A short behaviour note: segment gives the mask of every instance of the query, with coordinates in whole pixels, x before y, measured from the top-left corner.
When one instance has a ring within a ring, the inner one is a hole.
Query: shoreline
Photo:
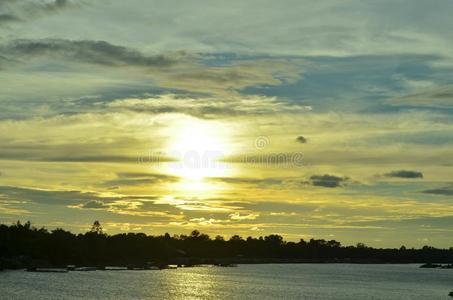
[[[268,261],[239,261],[224,263],[204,263],[182,264],[170,263],[165,265],[148,267],[140,264],[132,265],[114,264],[110,264],[103,266],[91,266],[88,264],[62,266],[54,265],[28,266],[23,266],[15,268],[2,268],[0,271],[9,271],[22,270],[32,272],[56,272],[63,273],[63,271],[77,272],[98,271],[151,271],[155,270],[196,268],[199,267],[215,267],[224,268],[235,267],[243,265],[312,265],[316,264],[321,265],[401,265],[419,265],[418,268],[427,269],[452,269],[451,267],[447,267],[449,264],[442,265],[442,263],[433,263],[433,267],[429,264],[417,262],[393,262],[359,261],[279,261],[272,260]]]

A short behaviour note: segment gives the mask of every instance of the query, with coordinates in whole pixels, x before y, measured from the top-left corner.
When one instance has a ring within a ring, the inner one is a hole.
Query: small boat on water
[[[215,264],[215,266],[224,267],[237,267],[237,264],[225,263],[221,263],[219,264]]]
[[[99,269],[96,267],[77,267],[73,269],[75,270],[73,271],[95,271]]]
[[[453,264],[436,264],[430,263],[426,263],[422,265],[421,264],[420,268],[432,268],[449,269],[453,269]]]
[[[177,269],[177,265],[170,265],[162,264],[157,267],[161,270],[166,269]]]
[[[447,265],[442,265],[441,268],[444,269],[453,269],[453,264],[445,264]]]
[[[443,265],[439,264],[430,263],[426,263],[422,265],[421,264],[420,268],[439,268]]]
[[[144,269],[147,270],[160,270],[160,268],[158,264],[152,261],[148,262],[146,262],[144,266]]]
[[[141,270],[145,270],[145,269],[144,267],[136,266],[128,266],[127,269],[130,270],[140,271]]]
[[[76,267],[75,265],[67,265],[66,269],[69,271],[74,271]]]
[[[121,271],[128,270],[128,268],[126,267],[111,266],[107,266],[103,269],[107,271]]]
[[[68,271],[67,269],[61,268],[37,268],[31,267],[33,268],[27,268],[27,272],[35,272],[52,273],[67,273]]]

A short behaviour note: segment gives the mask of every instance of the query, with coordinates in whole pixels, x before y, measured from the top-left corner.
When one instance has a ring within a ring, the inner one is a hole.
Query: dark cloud
[[[0,7],[7,11],[7,13],[0,14],[0,26],[3,24],[13,22],[26,22],[49,14],[53,14],[71,8],[79,8],[87,3],[85,1],[71,0],[38,1],[32,0],[27,1],[7,0],[0,0]]]
[[[280,165],[289,168],[299,168],[303,166],[305,161],[303,153],[299,152],[282,152],[280,153],[273,153],[257,154],[253,153],[227,157],[223,159],[224,162],[233,163],[255,164],[258,165]]]
[[[111,44],[104,41],[95,41],[85,40],[77,41],[73,40],[55,39],[32,40],[23,39],[14,41],[0,49],[6,55],[29,59],[35,57],[45,57],[53,59],[61,59],[67,61],[77,62],[115,67],[126,66],[151,67],[164,67],[172,65],[176,62],[174,58],[163,55],[147,56],[136,50],[121,46]]]
[[[10,14],[0,14],[0,25],[8,23],[21,21],[22,20],[18,17],[14,15]]]
[[[422,92],[415,94],[408,95],[393,99],[388,101],[389,104],[398,106],[419,107],[442,108],[453,108],[453,85],[448,85],[446,86],[442,86],[429,90],[425,90]]]
[[[325,174],[323,175],[312,175],[309,179],[309,183],[314,186],[333,188],[344,186],[347,181],[349,181],[349,177],[341,177],[333,175]]]
[[[103,201],[95,200],[91,200],[81,205],[80,208],[91,209],[99,209],[108,208],[109,206],[110,205],[106,205]]]
[[[47,3],[42,6],[44,9],[52,11],[53,10],[58,10],[74,6],[75,4],[76,6],[75,2],[67,0],[56,0],[50,3]]]
[[[303,143],[301,144],[307,143],[307,139],[303,136],[298,136],[296,139],[296,141],[299,143]]]
[[[413,179],[418,178],[423,178],[423,173],[418,171],[404,170],[399,170],[397,171],[393,171],[389,173],[384,174],[384,176],[388,177],[403,178]]]
[[[396,219],[390,219],[371,221],[353,221],[348,223],[351,225],[356,225],[381,226],[389,228],[407,228],[414,231],[414,228],[418,228],[422,231],[432,231],[444,227],[449,228],[453,221],[453,216],[449,215],[450,216],[430,217],[428,216],[403,218],[395,220]]]
[[[108,144],[68,144],[62,143],[55,145],[36,143],[32,145],[23,143],[15,143],[12,139],[0,139],[2,146],[0,149],[0,159],[3,160],[41,161],[46,162],[75,162],[98,163],[154,163],[175,161],[166,155],[160,155],[157,153],[152,155],[148,154],[141,156],[118,155],[115,153],[101,155],[100,153],[107,148],[113,148]],[[118,141],[119,144],[129,141],[134,142],[137,140],[131,139]]]
[[[0,196],[5,199],[9,200],[13,200],[37,203],[41,204],[62,205],[64,206],[77,204],[82,202],[86,202],[94,198],[98,198],[97,194],[92,193],[77,191],[44,190],[38,189],[20,187],[6,186],[0,186]]]
[[[108,208],[113,206],[121,208],[121,205],[127,208],[129,203],[146,202],[154,203],[154,201],[158,198],[154,196],[124,196],[120,195],[116,196],[103,197],[94,192],[85,192],[77,190],[71,190],[67,191],[61,190],[47,190],[31,188],[10,186],[0,186],[0,199],[12,201],[18,201],[26,203],[31,203],[51,205],[70,207],[75,207],[91,209]]]
[[[111,155],[95,155],[87,156],[69,155],[71,156],[53,157],[45,157],[34,159],[39,161],[56,162],[85,162],[90,163],[88,162],[99,163],[105,162],[118,163],[125,163],[136,162],[138,158],[129,156]]]
[[[250,80],[250,75],[247,74],[234,69],[222,68],[216,73],[217,69],[200,70],[196,72],[184,73],[175,75],[174,79],[184,81],[195,79],[201,81],[210,82],[223,83],[227,82],[234,86],[238,84],[241,84],[246,81]]]
[[[433,189],[426,190],[422,191],[422,193],[435,195],[448,196],[453,196],[453,186],[447,186],[449,187],[444,187]]]
[[[148,185],[169,182],[175,182],[180,180],[180,178],[176,176],[167,175],[155,173],[117,173],[117,178],[112,180],[106,181],[100,185],[110,187],[127,186]]]
[[[212,181],[228,183],[233,184],[245,184],[260,185],[264,186],[275,185],[281,185],[286,181],[282,178],[252,178],[230,177],[211,177],[213,178],[208,178],[208,180]]]
[[[247,210],[254,211],[262,213],[276,212],[293,213],[293,212],[298,213],[303,213],[312,212],[318,208],[319,208],[319,204],[305,203],[291,203],[279,201],[278,202],[268,201],[259,202],[241,203],[240,204],[243,208]]]
[[[143,178],[139,178],[137,179],[117,179],[106,181],[102,183],[103,186],[112,187],[127,186],[131,186],[148,185],[155,184],[161,182],[165,182],[165,180],[159,179]]]
[[[128,163],[137,162],[138,158],[137,157],[116,155],[78,155],[56,156],[41,154],[35,152],[31,150],[27,152],[27,149],[20,149],[20,152],[17,152],[5,149],[0,149],[0,160],[14,160],[31,161],[54,162],[75,162],[98,163]],[[148,161],[143,161],[146,163]]]
[[[84,1],[74,0],[54,0],[52,1],[21,1],[23,2],[17,1],[8,1],[17,4],[15,7],[17,10],[21,10],[25,13],[30,15],[34,15],[57,12],[65,9],[72,8],[76,8],[81,7]]]
[[[86,192],[75,190],[66,191],[62,190],[44,190],[32,188],[9,186],[0,186],[0,201],[4,203],[12,203],[16,206],[25,207],[29,207],[30,205],[36,209],[37,205],[45,205],[45,209],[48,210],[50,205],[55,207],[55,209],[60,208],[82,209],[93,210],[101,210],[116,214],[125,215],[133,215],[137,217],[147,217],[160,218],[164,221],[168,221],[168,217],[179,217],[179,213],[180,209],[171,205],[164,203],[157,203],[158,197],[146,195],[140,196],[129,196],[117,195],[104,197],[97,193],[93,192]]]

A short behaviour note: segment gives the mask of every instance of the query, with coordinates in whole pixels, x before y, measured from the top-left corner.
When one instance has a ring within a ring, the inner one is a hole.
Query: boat
[[[27,269],[27,272],[35,272],[52,273],[67,273],[68,271],[67,269],[61,268],[36,268],[32,267]]]
[[[444,264],[446,265],[440,264],[426,263],[422,265],[421,264],[420,268],[432,268],[449,269],[453,269],[453,264]]]
[[[157,267],[161,270],[166,269],[177,269],[177,265],[170,265],[162,264]]]
[[[420,268],[440,268],[443,266],[440,264],[426,263],[422,265],[421,264]]]
[[[128,270],[133,270],[137,271],[141,270],[145,270],[145,268],[143,267],[130,265],[128,266],[127,267]]]
[[[126,267],[122,267],[110,266],[106,266],[104,270],[109,271],[121,271],[128,270],[128,268]]]
[[[155,262],[151,261],[152,262],[146,262],[144,266],[144,269],[147,270],[160,270],[160,267]]]
[[[237,264],[225,263],[221,263],[219,264],[215,264],[215,266],[224,267],[237,267]]]
[[[441,268],[444,269],[453,269],[453,264],[449,264],[445,265],[442,265]]]
[[[73,271],[95,271],[99,269],[96,267],[77,267],[73,269],[75,270]]]

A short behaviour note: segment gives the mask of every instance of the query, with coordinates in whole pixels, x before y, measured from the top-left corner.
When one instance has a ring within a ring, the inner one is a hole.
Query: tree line
[[[23,224],[19,221],[11,225],[0,225],[0,268],[21,268],[33,265],[62,266],[70,264],[89,266],[124,265],[139,265],[149,262],[181,263],[210,263],[224,261],[235,263],[298,262],[346,262],[369,263],[422,263],[426,262],[449,263],[453,262],[453,249],[439,249],[428,246],[417,249],[403,247],[391,249],[373,248],[361,243],[354,246],[343,246],[339,241],[319,239],[301,240],[297,242],[286,241],[279,235],[270,235],[256,238],[252,237],[243,238],[235,235],[228,239],[218,236],[213,238],[196,230],[187,235],[177,235],[171,236],[167,233],[159,236],[153,236],[142,233],[123,233],[111,235],[104,233],[99,222],[94,222],[92,229],[85,233],[75,234],[60,228],[50,231],[44,228],[33,227],[29,222]]]

